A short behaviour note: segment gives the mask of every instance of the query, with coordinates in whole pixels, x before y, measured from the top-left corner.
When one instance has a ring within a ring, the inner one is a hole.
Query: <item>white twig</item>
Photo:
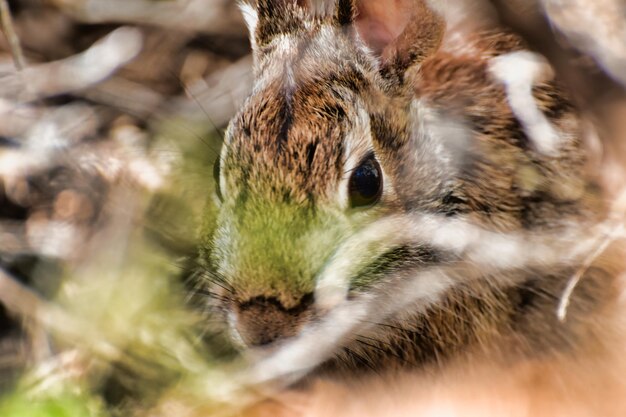
[[[171,0],[165,1],[133,0],[51,0],[51,2],[76,19],[88,23],[109,23],[146,24],[188,31],[200,31],[206,33],[231,34],[240,34],[244,32],[244,25],[235,8],[236,2],[229,0]]]
[[[608,232],[600,236],[594,245],[595,249],[587,256],[582,264],[575,274],[570,278],[562,296],[557,311],[557,316],[560,321],[565,321],[568,309],[573,292],[576,287],[596,259],[614,242],[618,239],[623,238],[626,230],[624,223],[624,217],[626,214],[626,190],[622,190],[612,204],[611,214],[606,226]]]
[[[619,224],[615,230],[608,234],[603,236],[599,239],[596,247],[585,259],[581,266],[570,279],[560,300],[557,311],[557,316],[560,321],[564,322],[566,318],[568,309],[571,299],[574,290],[593,263],[608,247],[612,243],[624,233],[624,228],[623,224]]]
[[[0,97],[12,102],[22,103],[86,88],[104,80],[120,67],[134,58],[140,51],[142,47],[142,36],[139,30],[126,27],[117,29],[82,53],[63,60],[53,62],[27,68],[19,73],[13,74],[0,78]]]

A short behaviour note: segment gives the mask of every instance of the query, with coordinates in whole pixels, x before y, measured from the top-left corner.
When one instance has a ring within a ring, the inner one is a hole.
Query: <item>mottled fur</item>
[[[450,284],[418,295],[411,307],[388,317],[372,318],[373,324],[340,346],[325,368],[384,369],[439,363],[452,356],[480,353],[504,358],[513,354],[532,356],[572,350],[587,340],[613,302],[615,291],[609,255],[596,263],[574,293],[566,323],[556,320],[556,307],[568,280],[579,266],[582,257],[568,254],[567,247],[545,264],[506,268],[466,262],[466,249],[453,250],[419,241],[420,236],[386,242],[382,232],[366,241],[355,240],[361,230],[374,228],[392,215],[409,223],[424,216],[462,220],[495,233],[513,233],[517,236],[569,235],[572,250],[587,237],[584,231],[603,219],[606,213],[593,182],[585,175],[585,159],[578,114],[562,90],[551,77],[549,69],[530,88],[537,106],[560,136],[556,154],[542,152],[542,137],[532,137],[511,108],[509,92],[494,71],[494,59],[525,49],[520,40],[504,31],[477,33],[466,39],[467,49],[446,48],[444,19],[421,1],[402,1],[405,28],[394,34],[396,22],[385,22],[372,3],[340,0],[332,16],[312,15],[304,3],[286,0],[260,0],[244,7],[254,47],[256,81],[252,95],[230,125],[221,159],[221,190],[224,198],[207,260],[226,284],[224,308],[231,321],[233,334],[245,344],[261,345],[295,335],[300,327],[324,319],[325,311],[310,301],[327,266],[337,261],[345,265],[349,298],[394,293],[394,283],[433,267],[445,266]],[[347,183],[353,169],[372,152],[382,167],[385,188],[380,202],[372,208],[353,210],[348,206]]]

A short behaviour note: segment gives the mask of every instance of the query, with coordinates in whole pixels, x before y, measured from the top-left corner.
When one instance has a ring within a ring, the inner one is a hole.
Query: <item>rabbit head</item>
[[[375,334],[409,309],[422,328],[414,344],[454,345],[468,339],[458,334],[471,331],[461,319],[449,323],[444,313],[430,321],[425,311],[468,280],[494,274],[500,268],[526,270],[557,257],[555,246],[537,238],[528,243],[525,236],[538,230],[554,232],[567,223],[583,217],[589,198],[576,118],[568,102],[551,82],[549,66],[532,54],[523,52],[520,43],[511,35],[489,34],[472,40],[472,47],[460,55],[445,47],[445,19],[425,1],[398,0],[390,3],[347,0],[339,0],[330,14],[296,0],[259,0],[241,6],[250,31],[254,57],[255,81],[252,94],[229,125],[217,171],[220,204],[216,227],[206,234],[203,256],[213,265],[222,289],[220,298],[234,337],[247,346],[258,347],[283,341],[322,320],[339,304],[375,298],[380,311],[371,311],[370,322],[383,323],[369,330]],[[503,292],[490,296],[454,296],[455,305],[473,305],[486,322],[497,308],[485,307],[504,302]],[[517,93],[515,82],[508,83],[506,66],[523,65],[535,76]],[[532,116],[546,121],[559,140],[550,142],[545,132],[532,131]],[[536,112],[529,116],[514,104],[529,96]],[[437,326],[451,330],[449,339],[442,336]],[[440,271],[417,279],[423,271]],[[518,251],[525,253],[520,259],[511,259]]]

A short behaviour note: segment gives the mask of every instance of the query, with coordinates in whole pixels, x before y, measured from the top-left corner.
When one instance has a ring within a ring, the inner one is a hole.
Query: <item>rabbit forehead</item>
[[[285,33],[275,36],[271,42],[255,51],[255,91],[261,89],[277,80],[305,81],[311,78],[319,78],[329,74],[339,73],[349,68],[364,75],[375,76],[379,65],[366,46],[355,36],[354,32],[320,21],[304,21],[300,30],[293,33]]]
[[[266,196],[272,199],[281,198],[300,203],[306,201],[331,198],[333,189],[345,175],[346,151],[355,148],[346,142],[352,140],[355,131],[362,131],[363,118],[356,116],[363,111],[354,89],[361,88],[360,84],[367,81],[355,70],[338,72],[323,78],[309,78],[296,75],[295,79],[277,79],[252,96],[232,123],[225,162],[225,175],[231,177],[231,189]]]

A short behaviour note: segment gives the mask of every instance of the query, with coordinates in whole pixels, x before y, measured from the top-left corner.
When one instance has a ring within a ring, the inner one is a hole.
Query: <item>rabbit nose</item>
[[[313,294],[306,294],[297,305],[291,308],[285,308],[279,299],[273,297],[257,296],[235,306],[236,320],[236,329],[246,345],[250,347],[258,347],[267,345],[279,340],[288,338],[297,335],[303,324],[311,317]]]

